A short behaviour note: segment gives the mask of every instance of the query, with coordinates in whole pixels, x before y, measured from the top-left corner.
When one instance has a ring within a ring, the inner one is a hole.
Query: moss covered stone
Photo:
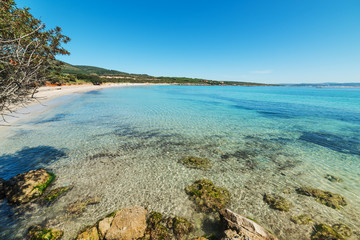
[[[173,231],[176,238],[177,239],[181,239],[186,235],[190,233],[193,229],[193,224],[191,223],[186,219],[178,217],[174,217],[176,218],[173,218]]]
[[[190,168],[202,169],[205,170],[211,167],[211,161],[205,158],[200,158],[192,156],[188,156],[180,160],[180,162],[184,164],[186,166]]]
[[[45,228],[39,225],[36,225],[29,228],[28,233],[26,239],[29,240],[56,240],[61,238],[64,232],[58,229]]]
[[[280,211],[284,211],[288,212],[292,206],[292,204],[284,198],[278,195],[274,194],[264,194],[263,200],[272,208]]]
[[[343,178],[342,180],[341,178],[328,174],[324,177],[327,179],[332,182],[343,182]]]
[[[43,193],[48,186],[54,181],[56,177],[55,174],[54,174],[50,172],[48,172],[48,179],[45,183],[35,186],[34,188],[38,189],[38,190],[40,193],[40,195],[43,194]]]
[[[352,234],[352,232],[350,228],[344,224],[336,224],[332,226],[334,230],[338,232],[340,234],[345,237],[350,237]]]
[[[225,207],[230,200],[230,193],[224,188],[216,187],[211,180],[205,179],[200,180],[196,181],[185,189],[186,192],[190,197],[197,205],[201,211],[216,211]]]
[[[296,189],[297,193],[307,196],[310,196],[316,198],[316,200],[325,205],[332,208],[336,209],[340,209],[342,205],[343,206],[346,206],[347,204],[344,198],[344,197],[339,194],[334,193],[327,191],[325,191],[318,189],[307,187],[304,187]]]
[[[319,224],[315,226],[315,229],[311,237],[312,240],[345,240],[345,238],[338,232],[333,228],[325,224]]]
[[[309,215],[305,215],[306,214],[302,215],[296,216],[291,217],[291,221],[297,224],[309,224],[313,222],[310,216]]]
[[[72,188],[70,187],[60,187],[56,188],[52,190],[43,197],[44,201],[49,202],[53,201],[63,194],[64,193],[70,190]]]

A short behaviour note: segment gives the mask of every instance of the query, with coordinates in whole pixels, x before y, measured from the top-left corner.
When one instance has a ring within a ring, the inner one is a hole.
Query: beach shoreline
[[[54,86],[44,86],[39,88],[34,96],[34,100],[23,105],[18,105],[13,107],[11,112],[5,113],[4,118],[0,118],[0,133],[2,133],[4,129],[14,126],[18,121],[23,120],[30,117],[47,110],[57,105],[57,104],[51,102],[56,99],[61,97],[70,95],[75,94],[81,94],[92,91],[97,91],[108,88],[126,87],[133,86],[138,86],[155,85],[153,84],[148,84],[126,83],[108,83],[99,85],[86,84],[76,85]]]

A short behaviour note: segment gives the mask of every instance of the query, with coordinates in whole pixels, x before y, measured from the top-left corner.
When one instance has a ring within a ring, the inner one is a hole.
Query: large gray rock
[[[127,208],[117,212],[111,224],[111,228],[107,230],[105,237],[106,240],[131,240],[140,238],[144,236],[146,227],[146,215],[147,211],[142,207],[138,206]]]
[[[0,199],[3,199],[5,196],[5,185],[6,181],[4,179],[0,178]]]
[[[24,173],[20,174],[12,178],[6,182],[5,190],[5,194],[7,199],[10,203],[22,204],[28,202],[33,199],[42,195],[47,186],[55,179],[54,175],[50,173],[43,169],[34,170]]]
[[[228,209],[223,209],[219,211],[222,220],[225,224],[226,228],[224,235],[223,240],[277,240],[277,238],[275,237],[262,227],[258,224],[251,220],[239,214],[235,213]]]

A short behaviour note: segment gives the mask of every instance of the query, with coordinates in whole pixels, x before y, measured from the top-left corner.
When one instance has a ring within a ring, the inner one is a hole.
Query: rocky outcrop
[[[100,202],[101,200],[101,196],[96,196],[94,197],[88,197],[82,200],[79,200],[70,204],[66,207],[66,212],[70,214],[77,215],[81,214],[84,210],[85,210],[86,206],[96,204]]]
[[[29,202],[29,201],[42,195],[44,191],[48,186],[55,178],[54,174],[50,173],[43,169],[34,170],[24,173],[20,174],[12,178],[6,182],[5,190],[5,194],[7,199],[10,203],[21,204]]]
[[[43,239],[50,240],[57,240],[61,238],[63,234],[63,231],[58,229],[56,229],[46,228],[39,225],[36,225],[29,228],[26,238],[28,240],[39,240]]]
[[[76,240],[100,240],[96,226],[94,227],[92,227],[88,228],[82,232],[82,233],[77,236]]]
[[[292,206],[292,204],[287,200],[281,196],[274,194],[264,194],[263,200],[272,208],[280,211],[284,211],[288,212]]]
[[[4,179],[0,178],[0,200],[4,198],[5,198],[5,185],[6,181]]]
[[[105,218],[98,223],[98,226],[99,234],[102,240],[104,238],[108,230],[110,229],[112,221],[113,221],[114,217],[108,217],[106,218]]]
[[[302,195],[309,196],[314,198],[319,202],[329,207],[336,209],[341,209],[341,207],[348,205],[344,197],[339,194],[334,193],[327,191],[325,191],[318,189],[307,187],[302,187],[297,189],[296,188],[297,193]]]
[[[247,239],[256,240],[277,240],[277,238],[271,234],[266,230],[258,224],[251,220],[239,214],[235,213],[228,209],[223,209],[219,211],[221,218],[225,225],[225,229],[223,240],[249,240]]]
[[[146,215],[147,211],[143,207],[135,206],[136,207],[127,208],[117,212],[111,224],[110,229],[106,232],[105,237],[106,240],[130,240],[140,238],[144,236],[146,227]]]

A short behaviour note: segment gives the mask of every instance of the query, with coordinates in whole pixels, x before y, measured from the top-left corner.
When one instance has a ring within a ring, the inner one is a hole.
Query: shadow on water
[[[56,114],[56,115],[52,117],[47,119],[41,120],[34,122],[34,124],[41,124],[53,122],[58,122],[64,120],[64,118],[69,114],[59,113],[61,114]]]
[[[308,142],[324,147],[325,147],[334,151],[347,154],[352,154],[360,156],[360,139],[356,138],[348,138],[328,133],[316,132],[303,132],[299,139]]]
[[[37,168],[41,167],[59,159],[66,156],[65,149],[57,149],[51,146],[39,146],[35,147],[25,147],[16,153],[10,154],[0,155],[0,177],[7,180],[16,175]]]

